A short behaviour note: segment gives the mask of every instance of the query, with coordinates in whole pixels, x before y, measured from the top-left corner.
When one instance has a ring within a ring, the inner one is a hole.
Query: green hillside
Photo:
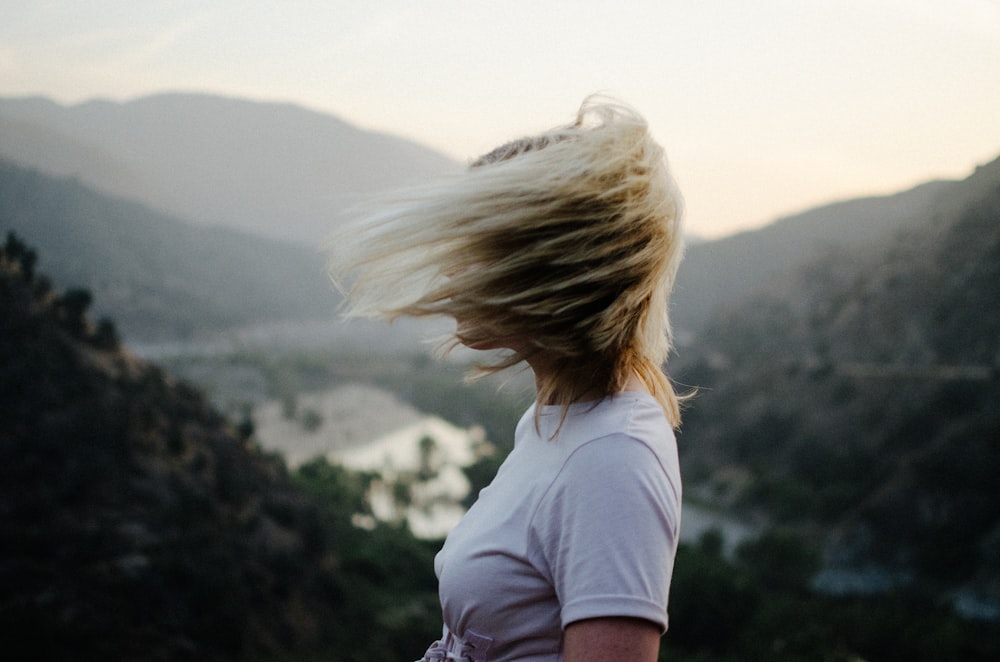
[[[978,171],[965,187],[966,197],[934,198],[911,227],[864,250],[839,249],[771,281],[769,289],[721,309],[673,368],[676,379],[702,388],[686,416],[681,442],[687,479],[694,493],[745,513],[800,528],[825,545],[830,570],[876,570],[872,586],[917,583],[945,596],[960,596],[972,611],[1000,616],[1000,442],[1000,160]]]
[[[36,271],[37,253],[9,236],[0,256],[0,456],[5,471],[0,490],[0,630],[9,659],[68,660],[340,660],[348,662],[395,661],[406,651],[421,651],[440,628],[432,563],[435,545],[415,540],[406,529],[380,526],[369,531],[350,524],[354,513],[368,513],[364,497],[369,476],[356,475],[318,461],[290,476],[281,460],[258,451],[252,439],[252,424],[230,425],[196,390],[120,349],[111,324],[93,325],[85,313],[91,296],[85,290],[53,291]]]

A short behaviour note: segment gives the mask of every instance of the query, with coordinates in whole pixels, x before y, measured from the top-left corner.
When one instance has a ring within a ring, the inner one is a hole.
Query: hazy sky
[[[894,191],[934,177],[965,177],[974,166],[1000,155],[1000,0],[498,0],[285,0],[272,2],[237,0],[0,0],[0,96],[42,94],[67,103],[98,97],[125,99],[164,90],[205,91],[256,99],[290,101],[335,114],[355,124],[410,137],[464,161],[508,139],[569,121],[581,100],[592,91],[610,92],[643,111],[666,150],[687,200],[689,230],[711,237],[767,222],[776,216],[845,197]]]

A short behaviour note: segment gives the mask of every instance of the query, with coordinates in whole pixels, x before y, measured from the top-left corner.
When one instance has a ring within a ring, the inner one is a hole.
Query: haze
[[[793,0],[674,2],[549,1],[462,2],[458,0],[357,2],[296,0],[277,3],[242,3],[235,0],[151,2],[6,0],[0,8],[0,96],[43,95],[68,104],[99,97],[121,100],[167,90],[211,92],[254,99],[289,101],[330,113],[358,125],[411,138],[463,162],[505,140],[567,121],[584,95],[601,90],[620,97],[644,112],[667,151],[687,199],[689,230],[708,238],[764,224],[778,216],[837,199],[890,192],[933,178],[959,178],[1000,153],[1000,8],[998,0],[875,0],[807,3]]]

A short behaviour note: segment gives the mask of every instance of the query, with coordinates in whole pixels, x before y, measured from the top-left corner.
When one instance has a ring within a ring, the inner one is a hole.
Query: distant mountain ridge
[[[286,104],[262,103],[204,95],[162,94],[125,103],[95,101],[66,108],[45,99],[0,99],[0,155],[15,154],[14,162],[47,173],[57,172],[75,182],[143,202],[150,209],[174,209],[176,217],[201,224],[224,225],[285,240],[279,253],[313,270],[291,281],[265,278],[268,269],[247,276],[247,282],[260,282],[249,296],[223,296],[226,305],[212,304],[221,315],[189,315],[207,320],[226,316],[238,324],[261,319],[257,311],[286,311],[292,317],[313,316],[305,300],[326,301],[325,278],[315,279],[321,268],[315,248],[348,202],[376,189],[459,171],[460,165],[418,145],[389,136],[360,131],[336,118]],[[795,267],[844,251],[858,258],[882,246],[897,234],[949,215],[1000,172],[1000,158],[981,167],[964,181],[933,181],[893,195],[842,201],[781,219],[763,228],[712,241],[692,242],[681,266],[671,308],[681,354],[712,315],[770,287]],[[199,249],[201,283],[192,282],[184,297],[195,305],[212,300],[203,283],[240,281],[226,250],[223,229],[217,228],[202,234],[217,237]],[[140,316],[150,321],[138,334],[148,338],[153,327],[161,329],[160,338],[171,338],[197,326],[188,321],[176,326],[160,316],[123,309],[112,291],[98,295],[133,341]],[[65,241],[57,250],[46,243],[60,236],[56,218],[49,218],[45,238],[22,231],[53,263],[46,268],[59,278],[68,267],[61,261],[72,254]],[[92,262],[89,275],[80,275],[86,254],[70,258],[75,271],[67,282],[86,284],[99,282],[96,272],[134,250],[122,237],[112,240],[107,233],[102,241],[108,246],[118,243],[123,253]],[[292,256],[287,240],[310,246],[310,255]],[[88,223],[79,224],[72,213],[58,222],[73,222],[78,242]],[[163,313],[185,312],[190,306],[162,306]],[[236,311],[242,297],[258,310]],[[110,214],[126,224],[129,211]],[[276,266],[277,260],[257,259],[256,264]],[[172,231],[162,234],[169,248]],[[224,272],[205,271],[214,264]],[[269,312],[263,321],[277,319]]]
[[[100,99],[68,107],[40,97],[0,99],[0,157],[53,175],[73,176],[94,187],[197,222],[217,224],[288,240],[316,245],[332,229],[343,210],[364,195],[460,171],[461,165],[444,155],[410,141],[386,134],[362,130],[332,116],[287,103],[259,102],[201,94],[164,93],[120,103]]]
[[[133,202],[96,192],[73,179],[59,179],[0,160],[0,233],[14,232],[41,251],[45,269],[60,287],[86,287],[95,295],[97,314],[113,318],[129,341],[196,339],[199,335],[251,324],[284,320],[330,319],[340,300],[325,274],[321,252],[292,243],[273,240],[224,227],[195,225]]]
[[[1000,158],[979,167],[965,179],[954,181],[932,181],[892,195],[859,198],[830,204],[780,219],[762,228],[690,246],[680,269],[672,303],[675,324],[685,339],[696,333],[718,309],[737,304],[754,292],[766,290],[774,279],[783,277],[789,270],[837,252],[849,252],[859,257],[881,249],[899,232],[933,223],[935,219],[951,217],[970,200],[981,196],[1000,176]]]

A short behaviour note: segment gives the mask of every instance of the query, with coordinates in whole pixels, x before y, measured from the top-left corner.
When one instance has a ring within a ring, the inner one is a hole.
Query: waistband
[[[466,631],[465,636],[461,638],[451,633],[444,625],[442,638],[431,645],[419,662],[440,662],[444,661],[465,662],[487,662],[486,653],[494,641],[491,637],[481,635],[470,630]]]

